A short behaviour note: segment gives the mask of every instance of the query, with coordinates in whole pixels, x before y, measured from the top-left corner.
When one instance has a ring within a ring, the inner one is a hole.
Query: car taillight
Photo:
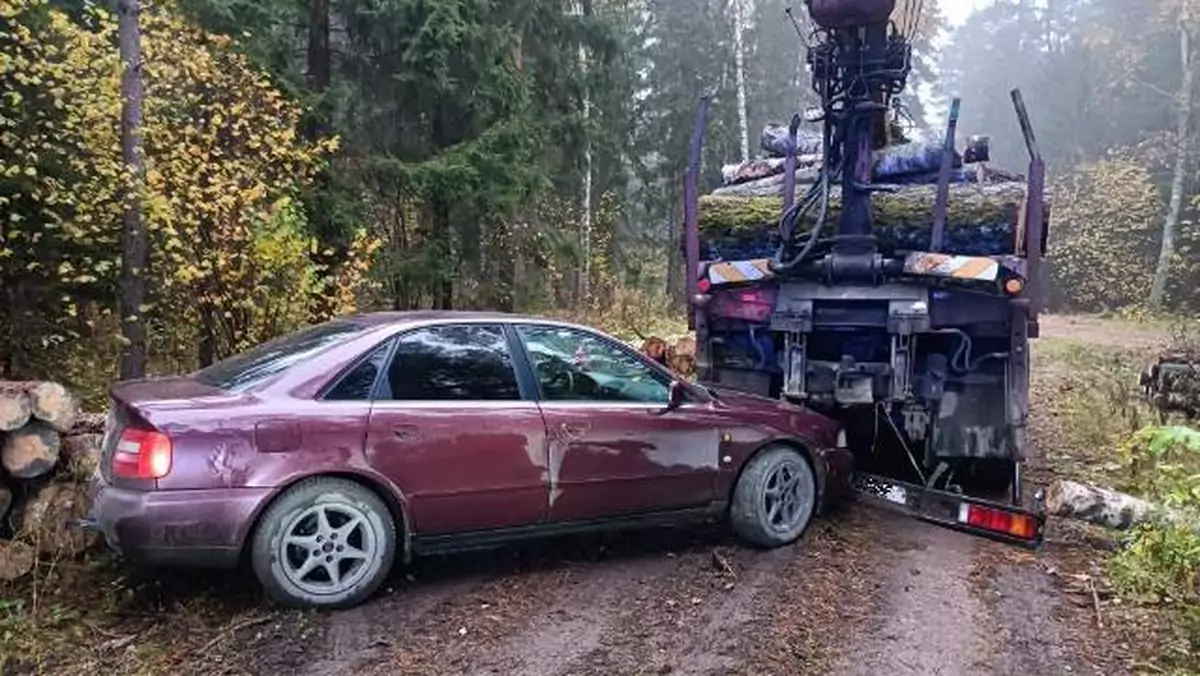
[[[135,429],[124,429],[121,434],[112,457],[112,471],[115,476],[130,479],[158,479],[166,476],[170,471],[172,464],[173,447],[170,438],[161,432]]]
[[[1027,540],[1035,540],[1038,527],[1036,520],[1028,515],[1008,512],[998,509],[963,503],[960,506],[958,522],[974,527]]]

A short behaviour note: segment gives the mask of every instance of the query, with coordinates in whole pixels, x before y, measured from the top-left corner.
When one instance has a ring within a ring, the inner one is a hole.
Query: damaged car
[[[770,549],[800,539],[814,516],[849,490],[852,456],[838,442],[845,437],[832,419],[800,406],[686,381],[618,339],[585,326],[535,317],[463,312],[365,313],[302,329],[186,376],[122,382],[114,385],[100,464],[93,485],[94,505],[85,525],[100,531],[110,547],[135,563],[156,566],[250,567],[270,598],[285,606],[350,607],[375,593],[397,563],[424,554],[496,546],[522,538],[723,518],[746,543]]]

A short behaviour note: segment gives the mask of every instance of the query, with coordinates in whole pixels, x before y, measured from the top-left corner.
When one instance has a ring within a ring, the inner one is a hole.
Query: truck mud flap
[[[864,473],[856,473],[852,484],[857,498],[864,503],[913,517],[937,525],[1033,550],[1040,549],[1044,540],[1045,515],[1009,504],[994,502],[953,492],[932,489],[917,485]]]

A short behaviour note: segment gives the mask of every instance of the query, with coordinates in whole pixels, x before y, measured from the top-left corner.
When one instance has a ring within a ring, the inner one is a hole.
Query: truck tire
[[[813,516],[817,499],[816,479],[810,463],[799,451],[787,446],[773,445],[756,454],[745,467],[735,487],[730,509],[730,519],[733,530],[742,539],[754,545],[765,548],[774,548],[791,544],[804,533]]]
[[[373,491],[352,481],[329,477],[319,477],[302,482],[287,490],[273,502],[260,519],[251,546],[251,563],[257,578],[267,594],[275,602],[285,607],[346,608],[359,604],[376,591],[392,570],[397,543],[396,526],[389,509]]]

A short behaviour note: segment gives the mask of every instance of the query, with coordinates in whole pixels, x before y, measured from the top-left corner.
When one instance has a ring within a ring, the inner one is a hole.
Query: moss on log
[[[1015,227],[1024,201],[1026,185],[1018,181],[990,184],[962,183],[951,185],[947,217],[947,228],[972,227],[979,224],[1006,223]],[[779,197],[743,197],[720,195],[708,195],[700,198],[699,219],[700,231],[706,235],[717,232],[733,233],[739,230],[759,229],[776,225],[781,215],[782,202]],[[930,228],[936,197],[936,186],[932,185],[901,186],[894,192],[880,192],[872,196],[872,214],[877,228],[911,227]],[[841,211],[841,189],[833,188],[830,193],[828,223],[835,223]],[[811,229],[819,212],[819,206],[809,210],[807,216],[796,226],[799,233]],[[802,191],[798,191],[797,200],[803,197]]]

